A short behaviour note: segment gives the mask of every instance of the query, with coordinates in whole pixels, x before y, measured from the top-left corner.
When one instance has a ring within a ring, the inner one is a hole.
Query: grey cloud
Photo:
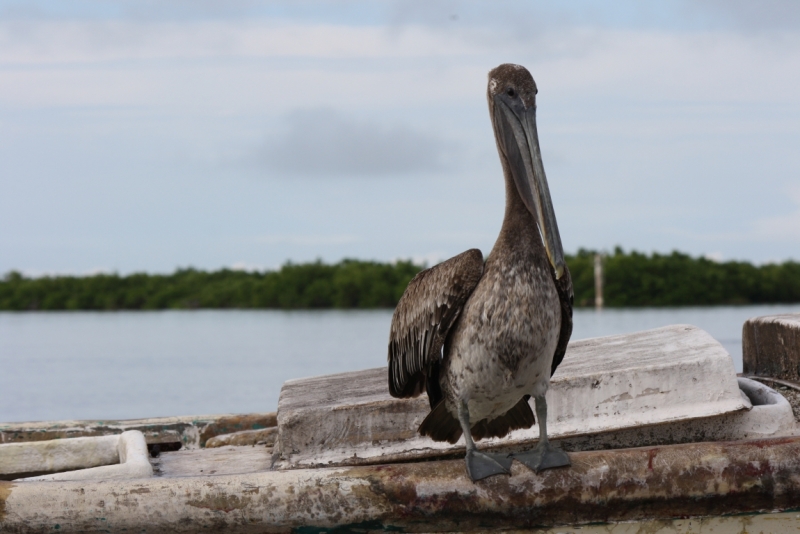
[[[449,1],[410,0],[394,3],[390,24],[397,28],[411,24],[420,24],[444,29],[462,26],[494,31],[499,40],[534,41],[540,32],[572,27],[590,28],[615,27],[652,28],[699,28],[732,28],[745,31],[774,30],[800,30],[800,2],[795,0],[674,0],[669,2],[649,3],[636,0],[619,0],[612,5],[604,2],[589,2],[577,4],[537,1],[521,2],[513,0],[499,0],[489,3],[468,3]]]
[[[270,170],[293,175],[342,175],[381,176],[440,170],[446,167],[448,143],[436,137],[424,134],[399,125],[387,127],[370,122],[354,120],[329,109],[295,111],[287,117],[285,130],[268,144],[261,154],[264,165]]]
[[[793,30],[800,29],[800,3],[796,0],[696,0],[686,5],[692,9],[701,11],[705,14],[714,18],[721,18],[725,21],[745,30],[755,30],[786,29]]]

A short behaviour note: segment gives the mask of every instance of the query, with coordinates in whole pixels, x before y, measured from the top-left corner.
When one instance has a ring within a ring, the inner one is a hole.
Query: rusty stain
[[[651,449],[648,453],[648,469],[652,471],[653,469],[653,461],[657,455],[657,449]]]
[[[132,489],[128,492],[131,494],[145,494],[150,493],[150,489],[145,487],[141,487],[143,488]]]
[[[787,436],[787,437],[770,438],[762,439],[755,439],[745,441],[750,445],[759,448],[765,448],[772,447],[776,445],[792,443],[796,441],[796,437]],[[738,443],[736,442],[727,442],[730,443]]]
[[[225,476],[164,478],[148,481],[85,484],[88,493],[107,500],[112,491],[120,493],[116,506],[107,506],[103,514],[116,529],[183,532],[219,529],[228,532],[276,532],[344,529],[349,526],[354,530],[469,531],[537,528],[568,524],[609,523],[647,519],[651,522],[679,517],[710,516],[796,508],[800,498],[800,438],[695,444],[571,453],[572,467],[536,473],[515,462],[510,476],[495,476],[474,484],[466,476],[463,459],[331,469],[278,471]],[[15,487],[14,509],[5,512],[15,520],[0,520],[0,531],[36,532],[45,530],[45,520],[53,513],[31,504],[31,496],[53,503],[49,510],[71,513],[71,530],[89,530],[97,509],[85,506],[81,500],[62,486],[30,483]],[[136,504],[124,502],[133,489],[150,488],[150,494],[139,494]]]
[[[223,494],[207,495],[201,499],[186,501],[187,505],[210,510],[228,513],[235,510],[239,510],[249,506],[251,498],[243,498],[237,495],[230,495],[222,493]]]
[[[471,494],[455,489],[466,484],[463,461],[453,461],[385,466],[381,469],[364,467],[350,469],[349,474],[366,477],[374,494],[384,497],[394,505],[403,507],[404,515],[421,516],[435,515],[438,520],[449,520],[460,528],[479,526],[485,520],[497,525],[536,527],[549,524],[606,521],[619,521],[651,516],[680,517],[700,514],[733,513],[790,506],[800,495],[800,489],[792,478],[795,471],[776,467],[769,458],[757,458],[764,445],[759,443],[738,442],[717,444],[697,444],[656,448],[577,453],[573,457],[574,467],[535,475],[514,463],[511,477],[494,477],[478,483]],[[418,495],[418,483],[425,483],[432,465],[437,468],[438,487],[454,489],[431,495]],[[800,439],[776,441],[777,448],[792,441],[793,453],[777,455],[797,469],[800,463],[794,455],[800,448]],[[727,466],[719,473],[702,458],[713,459],[721,455],[727,459]],[[487,517],[485,513],[499,503],[507,503],[503,517]],[[595,480],[598,463],[608,468],[601,480]],[[653,460],[658,454],[666,457],[655,466]],[[716,482],[710,493],[707,488],[708,482]],[[707,454],[709,448],[718,454]]]
[[[8,498],[11,494],[15,484],[10,482],[0,481],[0,522],[5,519],[6,511],[6,503]]]

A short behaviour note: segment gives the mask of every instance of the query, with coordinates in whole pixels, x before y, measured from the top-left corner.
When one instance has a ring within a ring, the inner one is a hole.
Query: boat
[[[230,532],[479,532],[511,530],[533,532],[800,532],[800,314],[751,318],[743,326],[744,373],[738,377],[727,351],[706,332],[686,324],[623,335],[572,341],[551,384],[549,433],[569,455],[573,465],[537,473],[515,462],[510,473],[472,482],[464,469],[464,439],[453,445],[422,438],[415,430],[430,408],[425,397],[398,400],[387,393],[386,367],[285,382],[276,412],[113,421],[67,421],[0,424],[0,532],[195,532],[211,530]],[[535,427],[481,442],[482,449],[509,453],[530,448],[538,435]]]

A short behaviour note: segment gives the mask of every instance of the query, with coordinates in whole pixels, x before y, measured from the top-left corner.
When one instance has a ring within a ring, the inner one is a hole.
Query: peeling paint
[[[185,503],[189,506],[227,513],[236,510],[240,510],[245,508],[251,503],[251,499],[242,497],[235,495],[215,494],[213,495],[207,495],[203,498],[198,500],[189,500]]]
[[[646,331],[571,343],[548,391],[548,435],[566,451],[617,448],[691,442],[730,440],[792,434],[794,422],[790,404],[753,407],[749,399],[741,394],[732,360],[723,347],[706,332],[683,324]],[[381,368],[341,374],[286,381],[282,389],[278,409],[278,435],[275,466],[291,468],[379,464],[464,455],[463,439],[455,444],[431,441],[416,431],[431,409],[424,395],[409,399],[390,398],[386,385],[387,368]],[[518,452],[532,448],[538,439],[538,426],[516,430],[504,437],[482,440],[478,447],[485,451]],[[782,427],[785,418],[789,425]]]
[[[459,532],[516,529],[544,529],[566,524],[612,524],[622,521],[649,521],[640,532],[646,532],[658,521],[672,521],[679,517],[716,516],[795,508],[800,500],[800,438],[746,442],[704,443],[620,450],[571,453],[572,467],[545,471],[538,474],[515,462],[509,476],[495,476],[473,484],[466,475],[463,459],[386,465],[279,471],[231,475],[143,479],[134,481],[38,482],[17,484],[12,495],[3,496],[6,502],[0,530],[16,533],[50,531],[57,522],[63,532],[113,530],[160,532],[194,532],[212,530],[231,532],[286,532],[384,530]],[[636,533],[615,528],[607,532]]]

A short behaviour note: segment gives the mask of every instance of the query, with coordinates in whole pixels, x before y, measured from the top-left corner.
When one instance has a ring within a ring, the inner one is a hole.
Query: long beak
[[[537,222],[548,258],[556,273],[556,279],[560,279],[565,269],[565,263],[562,245],[541,156],[536,125],[536,107],[532,105],[526,109],[519,99],[513,100],[502,94],[498,94],[495,98],[495,121],[499,136],[500,145],[508,161],[518,191],[525,205]]]

